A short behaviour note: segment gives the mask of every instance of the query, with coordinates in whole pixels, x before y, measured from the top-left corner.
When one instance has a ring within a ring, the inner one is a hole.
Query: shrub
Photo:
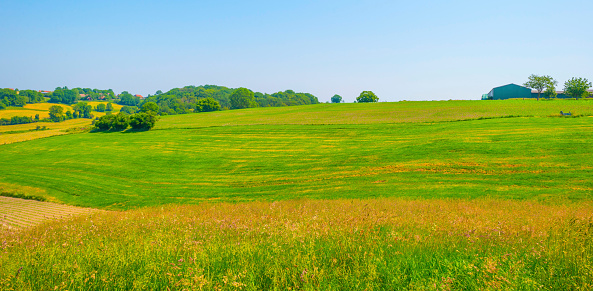
[[[116,115],[112,114],[103,116],[97,120],[94,124],[95,129],[102,131],[111,130],[118,131],[125,130],[129,125],[130,121],[128,115],[121,113]]]
[[[156,115],[151,112],[147,113],[138,113],[131,116],[130,117],[130,121],[129,123],[132,128],[136,130],[148,130],[154,127],[155,123],[156,123],[157,119]]]
[[[109,130],[110,129],[114,119],[116,115],[107,115],[100,117],[94,124],[95,128],[101,131]]]
[[[111,129],[117,131],[125,130],[129,125],[130,120],[129,119],[128,115],[120,113],[116,115],[109,115],[114,117],[113,121],[111,125]]]

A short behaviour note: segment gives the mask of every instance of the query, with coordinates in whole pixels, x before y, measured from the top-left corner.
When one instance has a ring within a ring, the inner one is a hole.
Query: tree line
[[[158,115],[163,115],[184,114],[192,112],[204,112],[231,109],[237,109],[259,107],[273,107],[315,104],[319,103],[318,98],[309,93],[298,93],[291,90],[269,94],[254,92],[246,88],[242,88],[232,89],[224,86],[208,85],[201,86],[186,86],[182,88],[175,88],[166,92],[158,91],[153,95],[141,100],[126,92],[122,92],[118,104],[128,106],[132,106],[137,108],[149,102],[157,104],[159,108]]]
[[[4,89],[0,89],[0,109],[4,109],[10,106],[18,107],[22,107],[28,103],[39,103],[45,101],[43,94],[37,91],[31,90],[26,90],[10,89],[6,88]]]

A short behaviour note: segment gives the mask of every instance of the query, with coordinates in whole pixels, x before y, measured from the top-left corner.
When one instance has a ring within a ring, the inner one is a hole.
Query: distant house
[[[145,99],[144,98],[142,95],[138,94],[137,94],[133,96],[137,97],[141,99]]]
[[[506,85],[493,88],[488,94],[483,94],[481,100],[502,100],[506,99],[527,98],[537,98],[538,94],[537,90],[533,90],[529,88],[511,83]],[[564,91],[556,91],[557,95],[556,99],[557,98],[573,98],[564,94]],[[544,98],[545,96],[543,91],[539,98]],[[588,92],[593,93],[593,90],[588,90]]]

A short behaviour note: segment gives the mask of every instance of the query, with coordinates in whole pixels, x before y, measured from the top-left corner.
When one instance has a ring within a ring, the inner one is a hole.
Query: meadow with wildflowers
[[[590,290],[593,286],[593,221],[591,217],[593,206],[590,202],[552,205],[535,202],[491,199],[420,199],[383,198],[359,200],[297,200],[273,202],[222,203],[193,205],[174,205],[117,212],[104,212],[65,221],[50,222],[33,228],[0,232],[0,289],[5,290],[459,290]]]
[[[174,290],[457,290],[557,290],[593,288],[593,199],[593,168],[590,161],[593,148],[592,103],[588,101],[560,100],[538,102],[531,100],[507,100],[503,102],[450,101],[361,104],[324,104],[283,108],[260,108],[163,117],[152,131],[69,134],[0,146],[0,188],[2,192],[35,197],[48,201],[107,210],[23,228],[0,228],[0,290],[145,290],[149,289]],[[559,110],[575,112],[573,118],[559,117]]]

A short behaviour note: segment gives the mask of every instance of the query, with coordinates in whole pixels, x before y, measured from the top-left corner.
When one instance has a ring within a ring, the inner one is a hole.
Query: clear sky
[[[570,77],[593,79],[593,1],[505,1],[350,1],[224,1],[54,1],[0,0],[0,87],[51,90],[58,86],[110,89],[144,95],[188,85],[215,84],[234,88],[243,87],[269,94],[287,89],[312,93],[322,101],[328,101],[333,94],[340,94],[349,103],[363,90],[372,90],[383,101],[418,100],[478,99],[493,87],[510,83],[523,84],[530,74],[550,75],[559,81],[559,90]]]

